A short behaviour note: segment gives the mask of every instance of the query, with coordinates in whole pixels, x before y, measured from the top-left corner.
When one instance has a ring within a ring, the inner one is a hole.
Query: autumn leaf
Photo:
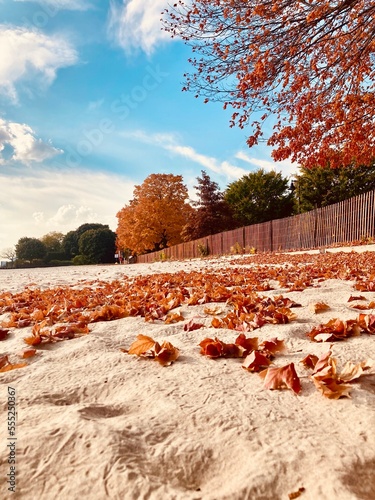
[[[244,356],[246,356],[252,351],[256,350],[258,347],[258,339],[257,337],[251,338],[246,338],[246,336],[242,333],[236,338],[235,343],[235,344],[240,346],[244,348]]]
[[[20,353],[20,357],[24,359],[29,358],[35,356],[37,352],[36,349],[32,349],[26,349]]]
[[[160,345],[156,342],[154,348],[156,353],[155,358],[161,365],[165,366],[169,366],[173,362],[178,359],[179,355],[179,350],[175,347],[169,342],[165,341]]]
[[[346,363],[343,369],[337,377],[340,383],[344,382],[350,382],[359,378],[363,375],[366,370],[370,369],[373,365],[373,360],[367,360],[356,364],[350,361]]]
[[[8,329],[4,329],[0,328],[0,341],[5,340],[7,337],[9,333],[9,330]]]
[[[342,340],[348,337],[361,335],[361,328],[357,321],[353,320],[344,321],[336,318],[331,320],[326,323],[313,328],[307,335],[312,340],[319,342]]]
[[[225,357],[241,358],[244,355],[245,349],[239,345],[227,343],[223,342],[217,338],[214,339],[210,338],[206,338],[201,341],[199,345],[201,348],[200,352],[201,354],[212,358]]]
[[[322,394],[324,396],[330,399],[338,399],[341,397],[350,397],[351,386],[346,384],[339,383],[336,379],[329,379],[325,380],[320,378],[312,377],[314,383],[317,388]]]
[[[137,340],[132,343],[128,350],[128,354],[133,354],[139,356],[145,356],[147,352],[151,351],[154,347],[156,342],[150,337],[142,334],[137,335]],[[154,357],[152,354],[150,357]]]
[[[185,318],[180,314],[178,313],[169,313],[166,318],[165,320],[165,324],[167,324],[176,323],[180,321],[184,321]]]
[[[258,372],[263,369],[267,367],[271,364],[271,360],[266,356],[260,352],[256,350],[254,350],[246,357],[242,365],[243,368],[249,371],[254,372]]]
[[[275,354],[279,352],[283,352],[287,349],[286,348],[284,341],[276,338],[273,338],[268,341],[266,341],[262,342],[259,346],[259,350],[262,350],[268,352],[272,354]]]
[[[291,363],[282,367],[270,367],[260,374],[264,379],[264,387],[267,389],[282,389],[287,388],[292,389],[294,393],[299,394],[301,389],[300,381],[297,374],[293,363]]]
[[[223,309],[219,306],[214,306],[216,307],[207,307],[204,309],[204,313],[210,315],[219,315],[223,313]]]
[[[305,358],[301,360],[301,362],[305,367],[310,368],[315,368],[315,366],[319,358],[318,357],[318,356],[312,354],[308,354]]]
[[[205,326],[204,324],[196,322],[194,317],[189,322],[184,325],[184,331],[188,331],[188,332],[192,331],[197,330]]]
[[[0,357],[0,372],[6,372],[14,369],[21,368],[27,366],[27,363],[22,363],[14,364],[10,362],[8,356],[5,355]]]
[[[288,494],[289,500],[294,500],[300,496],[305,490],[305,488],[304,487],[300,487],[297,491],[293,492],[292,492]]]
[[[323,302],[318,302],[316,303],[311,303],[309,306],[309,308],[312,312],[316,314],[327,310],[331,307],[327,304]]]
[[[361,295],[362,296],[353,296],[351,295],[348,300],[348,302],[357,301],[366,301],[367,299],[367,298]]]
[[[124,349],[120,349],[124,352],[146,358],[150,358],[154,359],[164,366],[168,366],[179,357],[179,349],[173,346],[170,342],[164,341],[161,345],[150,337],[145,335],[139,334],[136,341],[133,342],[128,350]]]
[[[361,327],[363,332],[371,334],[375,334],[375,315],[373,314],[368,314],[361,313],[358,317],[358,323],[360,327]]]

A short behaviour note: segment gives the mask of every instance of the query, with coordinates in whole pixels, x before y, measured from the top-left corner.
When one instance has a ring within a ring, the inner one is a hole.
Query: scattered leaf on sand
[[[292,390],[296,394],[300,394],[301,388],[300,381],[297,374],[293,363],[291,363],[282,367],[270,367],[259,374],[264,378],[264,387],[267,389],[283,389],[288,388]]]

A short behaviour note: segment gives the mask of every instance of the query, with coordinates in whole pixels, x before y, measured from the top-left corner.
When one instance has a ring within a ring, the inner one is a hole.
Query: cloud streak
[[[234,165],[227,161],[221,161],[213,157],[201,154],[190,146],[180,144],[173,134],[162,133],[156,134],[147,133],[141,130],[137,130],[135,131],[123,133],[124,136],[131,137],[142,142],[160,147],[176,155],[184,157],[190,160],[204,168],[224,176],[229,180],[235,180],[250,172],[248,170]]]
[[[242,151],[240,151],[235,155],[237,159],[241,160],[257,168],[261,168],[267,171],[276,170],[280,171],[285,176],[291,176],[298,173],[298,164],[292,164],[289,160],[285,160],[277,162],[267,159],[262,159],[253,157]]]
[[[108,32],[118,45],[124,49],[128,54],[140,49],[147,54],[151,54],[160,42],[170,39],[170,36],[165,32],[161,30],[162,26],[160,20],[163,9],[168,6],[167,0],[123,0],[122,5],[116,1],[112,0],[110,4],[110,10],[108,24]]]
[[[32,82],[36,79],[39,84],[44,86],[49,85],[54,81],[58,69],[76,64],[78,60],[78,55],[76,51],[66,40],[59,36],[48,36],[36,31],[31,31],[25,28],[13,28],[6,25],[0,25],[0,49],[2,55],[0,59],[0,93],[11,99],[14,103],[18,103],[17,84],[21,82]]]
[[[53,9],[51,12],[58,10],[76,10],[83,11],[89,9],[91,6],[91,2],[84,0],[38,0],[37,4],[38,3],[43,6]],[[35,3],[35,0],[12,0],[18,2],[30,2]]]

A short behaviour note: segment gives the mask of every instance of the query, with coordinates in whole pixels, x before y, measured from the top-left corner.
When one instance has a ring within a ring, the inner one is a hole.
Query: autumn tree
[[[123,208],[117,214],[118,221],[117,240],[120,248],[129,248],[134,252],[141,253],[160,250],[166,247],[182,242],[181,231],[187,221],[191,208],[187,202],[188,192],[181,175],[165,174],[152,174],[145,179],[142,185],[135,186],[133,194],[134,198]]]
[[[250,127],[251,134],[247,142],[250,147],[264,139],[273,149],[273,159],[278,160],[290,158],[308,168],[328,164],[332,167],[370,164],[375,156],[375,128],[373,122],[375,111],[375,0],[300,1],[292,0],[200,0],[180,1],[164,13],[164,27],[174,37],[179,37],[192,46],[195,56],[189,59],[195,70],[185,75],[186,83],[184,88],[207,100],[220,100],[233,109],[231,126]],[[265,138],[269,117],[274,117],[270,136]]]
[[[297,212],[304,212],[336,203],[375,189],[375,165],[370,166],[344,167],[333,169],[326,167],[316,167],[312,170],[301,166],[293,182],[295,199],[296,200]]]
[[[293,210],[293,194],[290,188],[288,179],[283,177],[281,173],[273,171],[267,172],[262,169],[258,169],[257,171],[249,173],[238,180],[229,184],[225,194],[225,199],[230,206],[236,219],[243,225],[249,225],[264,222],[274,219],[286,217],[291,215]]]
[[[197,178],[198,184],[194,187],[197,192],[198,200],[191,203],[195,209],[189,215],[188,221],[183,229],[182,234],[184,241],[189,241],[213,234],[225,231],[233,228],[235,224],[229,205],[224,199],[224,196],[216,182],[212,181],[207,173],[202,170],[202,176]]]

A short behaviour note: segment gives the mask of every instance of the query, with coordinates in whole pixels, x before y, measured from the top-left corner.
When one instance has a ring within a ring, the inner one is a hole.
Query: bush
[[[207,245],[202,244],[198,244],[197,249],[198,249],[198,253],[200,257],[205,257],[209,255],[209,249]]]
[[[85,255],[78,255],[74,257],[72,261],[73,265],[84,265],[93,264],[93,263],[90,259],[90,258]]]

